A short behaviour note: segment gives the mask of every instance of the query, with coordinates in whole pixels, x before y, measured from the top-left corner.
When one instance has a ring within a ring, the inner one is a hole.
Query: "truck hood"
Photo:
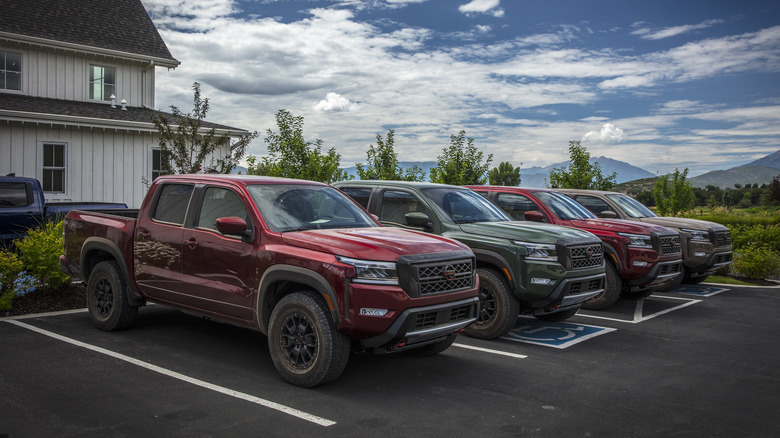
[[[602,219],[578,219],[569,221],[572,226],[578,228],[592,231],[620,233],[639,234],[648,235],[654,232],[660,234],[671,234],[677,232],[666,227],[649,223],[620,220]]]
[[[509,240],[515,240],[534,243],[555,244],[558,240],[579,239],[587,239],[600,240],[595,236],[588,232],[572,228],[555,225],[522,221],[503,221],[499,222],[484,222],[461,224],[461,230],[465,233],[490,237],[503,238]]]
[[[650,223],[678,229],[706,230],[721,231],[726,231],[728,228],[720,224],[708,221],[695,219],[672,217],[648,217],[639,219],[644,223]]]
[[[400,255],[405,255],[453,251],[470,251],[467,246],[456,241],[439,236],[425,233],[388,227],[371,227],[325,230],[312,230],[283,233],[282,238],[286,244],[298,247],[358,259],[384,261],[396,261]]]

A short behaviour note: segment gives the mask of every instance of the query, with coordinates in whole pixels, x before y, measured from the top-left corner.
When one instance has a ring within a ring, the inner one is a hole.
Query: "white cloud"
[[[604,123],[599,131],[590,131],[583,135],[582,141],[588,143],[597,143],[609,145],[613,145],[626,140],[627,137],[622,129],[611,123]]]
[[[328,92],[325,99],[320,101],[312,106],[314,110],[319,112],[324,111],[354,111],[358,109],[358,104],[355,103],[335,92]]]
[[[714,25],[724,23],[724,20],[716,19],[712,19],[697,24],[689,25],[685,25],[669,27],[655,31],[645,27],[640,28],[632,32],[633,35],[637,35],[644,39],[653,40],[657,40],[671,37],[697,30],[708,28]]]
[[[469,15],[477,13],[482,13],[480,14],[488,13],[496,17],[502,17],[504,14],[504,9],[499,8],[500,0],[472,0],[471,2],[459,6],[459,11],[465,14]]]

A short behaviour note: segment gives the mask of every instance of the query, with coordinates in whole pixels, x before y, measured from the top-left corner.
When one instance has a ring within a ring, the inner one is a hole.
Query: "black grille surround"
[[[473,288],[476,283],[476,262],[473,254],[469,251],[454,251],[448,252],[399,256],[397,264],[399,284],[408,296],[415,298],[461,291]]]
[[[677,255],[681,255],[681,243],[679,234],[675,233],[676,234],[667,234],[661,235],[653,234],[653,243],[654,249],[658,252],[660,256]]]
[[[584,238],[585,239],[575,239],[559,240],[556,245],[556,249],[558,253],[558,262],[568,270],[580,270],[603,266],[604,260],[603,242],[599,239],[596,240]]]

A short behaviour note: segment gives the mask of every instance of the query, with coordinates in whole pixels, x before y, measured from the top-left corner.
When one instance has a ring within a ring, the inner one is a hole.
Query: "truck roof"
[[[164,175],[157,178],[155,182],[171,181],[204,182],[210,181],[215,182],[230,182],[242,185],[261,184],[297,184],[320,185],[327,185],[321,182],[305,180],[276,177],[249,175],[221,174],[179,174],[177,175]]]
[[[336,185],[370,185],[393,186],[414,187],[419,189],[430,188],[458,188],[463,189],[463,187],[451,185],[426,182],[398,181],[390,180],[345,180],[333,184]]]

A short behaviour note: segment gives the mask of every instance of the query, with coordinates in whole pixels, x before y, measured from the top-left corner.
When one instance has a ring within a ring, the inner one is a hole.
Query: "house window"
[[[0,90],[6,90],[21,91],[21,53],[4,51],[0,51]]]
[[[110,100],[110,96],[115,94],[116,88],[116,68],[110,67],[91,65],[89,71],[89,98],[95,100],[101,100],[106,101]]]
[[[65,193],[65,162],[66,144],[48,143],[43,143],[43,171],[42,184],[45,192],[61,193]]]

